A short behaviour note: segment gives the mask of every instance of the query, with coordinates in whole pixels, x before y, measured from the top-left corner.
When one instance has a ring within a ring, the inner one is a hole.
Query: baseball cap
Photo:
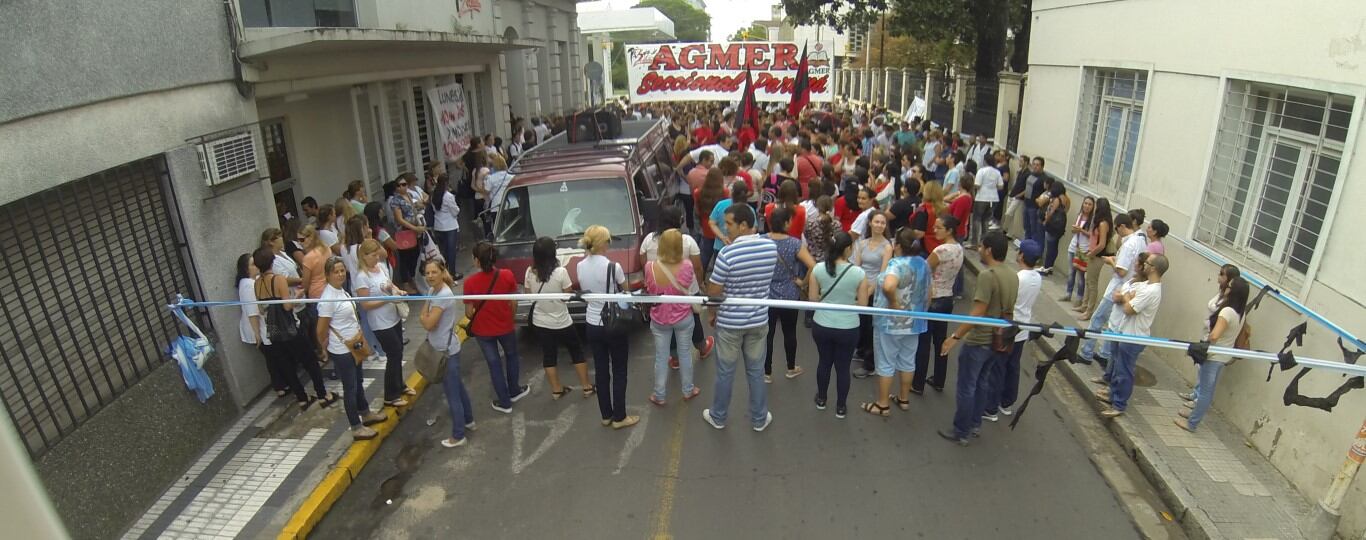
[[[1034,240],[1027,239],[1020,242],[1019,247],[1020,254],[1028,261],[1035,263],[1042,257],[1043,249],[1040,243]]]

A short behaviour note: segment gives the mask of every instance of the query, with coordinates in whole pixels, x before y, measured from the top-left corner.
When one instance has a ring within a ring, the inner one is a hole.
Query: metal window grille
[[[1333,194],[1340,184],[1337,178],[1352,113],[1353,97],[1245,81],[1230,81],[1223,105],[1208,181],[1197,222],[1196,240],[1222,250],[1230,259],[1252,267],[1261,275],[1290,291],[1301,291],[1324,231],[1324,223]]]
[[[286,129],[283,118],[265,121],[261,125],[262,146],[266,159],[267,168],[273,183],[293,179],[292,169],[290,163],[288,145],[286,138]]]
[[[31,456],[37,458],[167,360],[163,349],[180,328],[164,307],[177,292],[200,290],[188,271],[192,266],[176,208],[164,157],[157,156],[114,168],[4,205],[0,210],[0,221],[8,231],[0,240],[0,395]],[[207,318],[198,322],[207,329]]]
[[[412,89],[418,139],[417,143],[419,147],[421,157],[424,164],[433,161],[433,148],[428,126],[432,124],[428,111],[427,99],[423,88],[416,84]]]
[[[1070,175],[1073,179],[1090,185],[1122,204],[1131,185],[1143,112],[1143,104],[1146,97],[1147,73],[1142,71],[1087,68],[1085,72],[1073,148]]]

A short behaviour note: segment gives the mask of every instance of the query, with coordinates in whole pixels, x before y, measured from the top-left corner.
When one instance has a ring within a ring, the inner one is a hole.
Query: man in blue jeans
[[[1138,256],[1146,250],[1146,242],[1140,237],[1134,234],[1133,221],[1129,215],[1120,213],[1114,217],[1114,225],[1120,238],[1120,247],[1114,256],[1101,258],[1113,267],[1113,274],[1104,292],[1098,300],[1087,330],[1095,332],[1104,330],[1106,324],[1110,319],[1111,312],[1114,307],[1113,294],[1129,279],[1131,270],[1136,268]],[[1087,339],[1083,345],[1080,355],[1085,361],[1091,361],[1095,355],[1096,340]],[[1090,264],[1100,264],[1093,260]]]
[[[1161,255],[1151,255],[1141,269],[1145,281],[1132,281],[1114,295],[1115,309],[1122,310],[1122,317],[1116,330],[1125,334],[1150,337],[1152,324],[1159,306],[1162,294],[1161,280],[1169,265],[1167,258]],[[1136,344],[1115,343],[1109,386],[1096,392],[1096,399],[1112,404],[1100,413],[1104,418],[1114,418],[1124,413],[1133,389],[1137,358],[1145,346]]]
[[[966,447],[970,437],[978,435],[982,420],[982,412],[986,410],[990,384],[988,374],[993,363],[1005,360],[1006,354],[992,350],[993,328],[963,322],[944,342],[942,349],[945,355],[961,341],[964,347],[959,354],[955,413],[952,428],[938,430],[939,436]],[[972,308],[969,315],[976,317],[1005,318],[1013,310],[1018,290],[1018,277],[1001,263],[1007,255],[1008,241],[1000,231],[992,231],[983,237],[979,256],[986,267],[977,277]]]
[[[717,377],[712,407],[703,411],[704,420],[717,430],[725,427],[737,363],[743,363],[750,392],[750,420],[755,431],[762,431],[772,422],[772,414],[768,411],[766,387],[763,377],[768,310],[763,306],[722,305],[711,309],[708,322],[716,327]],[[755,212],[746,204],[735,204],[726,209],[723,217],[730,242],[717,254],[708,285],[708,295],[713,297],[767,299],[778,251],[773,240],[755,234]]]

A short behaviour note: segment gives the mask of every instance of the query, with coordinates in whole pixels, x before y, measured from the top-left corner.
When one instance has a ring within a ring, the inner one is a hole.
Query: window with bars
[[[1102,193],[1119,202],[1123,202],[1131,185],[1148,79],[1147,72],[1132,70],[1086,68],[1073,147],[1070,176],[1075,180],[1097,188]]]
[[[1211,246],[1227,248],[1226,254],[1293,292],[1302,288],[1313,262],[1333,195],[1340,184],[1337,179],[1355,98],[1317,91],[1245,81],[1230,81],[1220,118],[1206,189],[1197,221],[1196,239]]]

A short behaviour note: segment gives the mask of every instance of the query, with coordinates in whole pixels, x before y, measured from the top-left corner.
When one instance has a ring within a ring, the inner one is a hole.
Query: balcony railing
[[[243,25],[248,28],[277,27],[354,27],[358,25],[354,0],[239,0]]]

